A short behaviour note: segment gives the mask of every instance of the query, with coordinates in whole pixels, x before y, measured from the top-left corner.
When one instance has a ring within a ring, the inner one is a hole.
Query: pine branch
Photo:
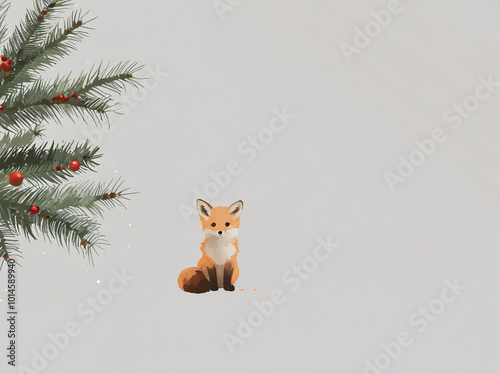
[[[36,206],[46,206],[48,211],[51,212],[63,210],[67,210],[75,214],[91,214],[95,216],[101,216],[105,208],[110,209],[119,206],[124,206],[121,199],[128,199],[126,190],[121,189],[122,182],[120,181],[104,184],[91,181],[86,181],[60,187],[53,188],[48,188],[43,191],[39,191],[35,192],[36,200]]]
[[[89,214],[102,217],[105,209],[110,210],[118,206],[125,207],[122,201],[123,199],[128,200],[128,195],[132,194],[122,187],[123,182],[120,180],[105,183],[85,182],[77,184],[68,188],[65,192],[65,196],[60,196],[60,205],[56,205],[56,208],[63,209],[80,214]]]
[[[0,187],[0,206],[3,202],[7,204],[4,208],[13,208],[19,211],[28,211],[30,207],[34,205],[40,207],[40,215],[53,214],[60,211],[66,210],[80,214],[89,214],[101,216],[105,208],[109,209],[119,206],[124,206],[121,199],[128,199],[129,194],[126,189],[121,188],[122,183],[119,179],[118,181],[105,184],[91,181],[79,182],[70,185],[66,184],[55,187],[49,186],[17,188],[11,188],[11,186]]]
[[[61,17],[60,16],[69,6],[72,0],[59,0],[48,5],[45,10],[48,13],[44,15],[43,22],[40,23],[38,28],[29,39],[25,47],[23,50],[19,60],[17,62],[21,61],[28,56],[36,51],[45,41],[52,30],[53,30],[54,24],[58,23]]]
[[[64,143],[60,146],[53,143],[48,148],[48,144],[40,144],[42,145],[30,144],[22,147],[10,148],[0,154],[0,170],[3,174],[0,178],[0,186],[7,183],[8,177],[12,172],[17,171],[21,172],[25,178],[25,182],[34,186],[47,185],[50,183],[59,183],[86,171],[94,171],[97,164],[96,160],[101,157],[98,147],[91,147],[90,142],[88,141],[84,143]],[[79,161],[81,165],[79,171],[75,172],[67,169],[67,165],[74,160]],[[53,169],[58,165],[63,165],[63,170],[57,171]]]
[[[112,98],[108,92],[121,93],[127,83],[135,87],[141,86],[132,75],[143,68],[134,62],[124,62],[111,67],[102,68],[101,64],[86,74],[82,72],[78,78],[73,79],[69,76],[58,77],[53,81],[45,81],[40,79],[28,88],[10,95],[3,103],[4,110],[0,111],[0,126],[9,131],[17,130],[29,127],[33,123],[39,123],[53,119],[60,123],[60,116],[74,116],[82,118],[86,121],[89,117],[96,125],[109,125],[108,112],[117,112],[119,105]],[[70,97],[68,101],[61,103],[49,99],[62,94],[71,95],[75,91],[78,95],[77,99]]]
[[[119,94],[126,89],[126,82],[137,88],[141,86],[133,75],[143,68],[135,62],[127,61],[118,64],[115,66],[110,68],[109,62],[105,68],[102,68],[102,62],[96,69],[92,68],[87,76],[82,76],[74,82],[72,86],[81,87],[78,92],[82,95],[92,94],[101,96],[110,94],[108,91]]]
[[[6,150],[6,149],[11,148],[20,147],[28,145],[34,141],[36,137],[40,135],[42,130],[40,126],[34,126],[36,127],[32,130],[18,132],[17,134],[13,135],[6,133],[4,135],[0,140],[0,154]]]
[[[0,220],[0,257],[5,258],[5,256],[12,257],[13,255],[20,256],[19,244],[16,238],[16,233],[12,232],[11,228],[4,221]]]
[[[88,33],[90,20],[79,11],[74,12],[61,24],[59,14],[72,1],[68,0],[35,0],[34,9],[29,11],[20,25],[16,27],[2,53],[8,58],[1,67],[7,73],[0,78],[0,126],[8,131],[20,130],[18,134],[4,134],[0,140],[0,255],[19,252],[19,246],[13,236],[23,234],[29,240],[42,236],[50,241],[55,240],[61,246],[74,247],[92,262],[92,257],[102,245],[107,244],[99,232],[98,216],[102,216],[104,210],[120,206],[130,193],[123,187],[120,180],[106,184],[88,181],[69,184],[61,184],[82,172],[93,171],[99,157],[98,147],[91,147],[89,143],[35,144],[36,136],[40,134],[40,125],[45,121],[54,121],[60,124],[63,117],[89,119],[99,125],[108,123],[108,113],[116,111],[118,104],[111,95],[119,94],[130,84],[135,87],[141,86],[134,74],[141,69],[135,62],[124,62],[113,66],[100,64],[88,73],[83,73],[74,78],[69,75],[56,78],[50,81],[40,79],[40,72],[52,66],[76,50],[76,46]],[[7,185],[9,175],[15,171],[21,172],[25,178],[24,185],[17,188]],[[0,0],[0,41],[6,34],[5,22],[6,0]],[[67,165],[74,160],[79,160],[81,167],[77,173],[68,170]],[[61,163],[65,167],[61,171],[52,170]],[[30,210],[33,205],[40,208]]]
[[[30,217],[29,210],[32,205],[23,204],[10,200],[6,197],[0,194],[0,216],[2,221],[18,234],[22,234],[29,239],[30,237],[36,239],[35,233],[33,230],[33,221]]]
[[[28,128],[34,123],[48,122],[52,119],[61,125],[61,117],[66,116],[73,120],[74,117],[82,118],[86,123],[89,117],[96,125],[104,124],[109,125],[108,113],[116,111],[116,103],[110,98],[85,98],[71,99],[67,102],[61,103],[45,98],[32,102],[27,102],[24,100],[30,98],[31,92],[26,95],[19,94],[6,100],[3,105],[4,110],[0,112],[0,126],[8,131],[19,130]],[[41,96],[42,92],[36,92],[34,96]],[[44,94],[54,94],[46,92]]]
[[[24,189],[25,193],[20,193],[20,191],[11,189],[8,192],[5,188],[0,196],[0,215],[5,223],[19,234],[23,234],[28,240],[32,239],[36,240],[40,233],[48,240],[55,239],[60,246],[73,246],[79,251],[83,246],[85,254],[91,255],[90,251],[92,247],[98,248],[102,248],[102,245],[107,244],[102,235],[98,232],[100,225],[96,220],[84,214],[80,214],[68,209],[56,210],[51,206],[45,208],[40,204],[47,201],[47,195],[53,189],[38,189],[31,188]],[[41,207],[39,214],[30,214],[30,208],[34,205]]]
[[[99,233],[100,226],[97,221],[84,215],[76,215],[69,212],[61,211],[53,214],[47,219],[40,215],[35,218],[36,224],[43,237],[50,242],[54,239],[62,247],[67,247],[69,252],[69,247],[74,247],[80,253],[92,260],[93,251],[96,249],[102,249],[104,245],[108,245],[103,235]]]
[[[11,4],[6,1],[8,0],[3,0],[1,1],[0,2],[0,43],[4,43],[6,35],[8,30],[5,21],[8,10]]]
[[[62,29],[59,25],[54,26],[48,33],[48,37],[38,45],[34,44],[30,49],[24,52],[22,57],[13,63],[13,69],[8,78],[4,79],[4,84],[0,88],[0,95],[10,92],[21,84],[35,81],[42,71],[52,66],[69,55],[76,50],[76,44],[82,41],[88,34],[89,28],[84,25],[84,16],[80,10],[72,13],[72,15],[67,19]],[[85,23],[92,21],[90,20]]]
[[[40,235],[51,243],[53,239],[62,247],[67,247],[69,252],[71,245],[80,253],[92,259],[92,251],[99,249],[108,244],[99,232],[100,225],[96,220],[83,215],[76,215],[72,213],[63,211],[52,213],[48,219],[43,212],[39,214],[31,215],[29,211],[29,205],[21,204],[12,204],[0,196],[0,211],[4,225],[15,230],[17,234],[22,234],[29,240],[37,240]],[[16,249],[13,243],[9,243],[11,252]],[[8,207],[9,203],[13,206]]]
[[[26,47],[35,39],[35,40],[46,31],[45,26],[56,13],[58,8],[66,6],[69,2],[64,0],[55,0],[51,2],[48,0],[35,0],[34,5],[34,9],[27,11],[25,18],[15,29],[9,40],[7,49],[5,54],[7,54],[13,58],[14,62],[19,62],[22,58]]]

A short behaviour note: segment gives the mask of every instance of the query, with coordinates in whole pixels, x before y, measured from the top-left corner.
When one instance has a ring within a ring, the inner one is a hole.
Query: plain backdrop
[[[51,343],[50,335],[64,331],[67,322],[76,322],[82,331],[38,373],[62,374],[113,373],[363,373],[367,360],[372,361],[404,330],[414,339],[381,373],[496,373],[500,370],[498,212],[499,193],[498,92],[494,93],[454,131],[442,114],[474,93],[481,76],[500,80],[499,23],[500,4],[496,1],[401,1],[402,11],[348,63],[339,45],[353,42],[356,32],[374,18],[370,12],[386,9],[389,1],[241,1],[219,17],[212,2],[166,1],[131,2],[87,0],[78,2],[78,8],[89,10],[94,30],[73,55],[44,76],[90,69],[93,62],[135,60],[144,65],[145,89],[125,93],[126,116],[111,115],[112,132],[88,132],[96,127],[67,119],[62,127],[48,123],[46,141],[97,139],[104,155],[97,173],[85,175],[82,179],[109,180],[121,176],[135,194],[125,208],[107,213],[101,227],[111,244],[91,265],[76,253],[46,242],[21,242],[24,255],[18,274],[18,364],[31,368],[33,356]],[[194,295],[181,292],[177,285],[178,272],[197,263],[203,238],[198,217],[184,218],[179,207],[192,206],[199,193],[231,159],[238,162],[242,171],[208,201],[215,206],[244,200],[240,232],[240,275],[235,291]],[[442,128],[448,138],[392,192],[383,174],[397,171],[401,156],[405,158],[437,128]],[[268,299],[273,289],[282,290],[286,299],[231,353],[222,337],[226,332],[236,335],[238,323],[256,310],[254,302]],[[293,291],[281,277],[313,253],[319,238],[329,237],[340,247]],[[439,297],[448,280],[456,280],[467,287],[421,334],[409,322],[409,317]],[[89,323],[76,311],[89,297],[95,298],[122,269],[135,278]],[[269,125],[275,111],[284,109],[296,117],[249,161],[239,147]],[[7,23],[16,24],[32,1],[14,2]],[[7,347],[7,322],[0,318],[0,346]],[[6,317],[6,292],[0,287],[0,312]],[[8,366],[2,348],[1,373],[19,373]],[[5,268],[0,276],[0,284],[7,284]]]

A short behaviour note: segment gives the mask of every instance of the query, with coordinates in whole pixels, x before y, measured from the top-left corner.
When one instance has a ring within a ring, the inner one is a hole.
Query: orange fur
[[[207,285],[200,277],[201,272],[204,276],[206,281],[210,282],[210,269],[217,269],[217,276],[222,276],[220,275],[224,268],[229,263],[232,269],[232,274],[230,282],[232,287],[239,276],[239,269],[236,258],[239,251],[238,243],[235,236],[229,241],[234,247],[235,251],[224,265],[216,264],[207,252],[206,248],[208,240],[207,237],[201,244],[201,248],[202,256],[198,263],[196,268],[188,268],[181,272],[178,278],[178,284],[181,289],[187,292],[199,293],[208,292]],[[209,230],[211,233],[205,235],[213,234],[213,238],[218,238],[217,233],[229,231],[232,229],[239,229],[240,223],[239,218],[243,205],[240,201],[235,203],[229,207],[212,207],[204,201],[198,200],[199,204],[207,204],[198,207],[200,214],[200,218],[203,230]],[[213,222],[216,225],[212,226]]]

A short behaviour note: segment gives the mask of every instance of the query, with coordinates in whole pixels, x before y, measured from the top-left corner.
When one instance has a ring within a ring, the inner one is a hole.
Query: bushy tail
[[[203,273],[200,269],[195,267],[191,267],[184,270],[179,274],[178,280],[178,284],[181,289],[186,292],[195,293],[204,293],[210,291],[210,283]]]

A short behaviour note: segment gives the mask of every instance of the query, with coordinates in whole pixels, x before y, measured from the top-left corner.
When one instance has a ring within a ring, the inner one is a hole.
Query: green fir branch
[[[61,18],[61,16],[70,5],[72,0],[58,0],[60,1],[50,3],[45,9],[47,13],[44,17],[43,22],[40,22],[39,26],[26,43],[19,60],[15,62],[19,62],[23,60],[28,56],[36,51],[46,41],[47,37]]]
[[[28,241],[35,240],[40,236],[49,241],[55,240],[59,246],[66,247],[69,252],[71,246],[86,257],[92,258],[92,251],[96,249],[102,249],[104,245],[108,245],[103,235],[99,233],[100,225],[95,219],[82,215],[77,215],[71,212],[63,211],[52,213],[50,217],[46,217],[46,211],[42,211],[38,214],[31,214],[29,210],[32,205],[24,204],[14,204],[13,207],[6,207],[10,203],[0,196],[0,211],[2,218],[2,224],[14,230],[16,234],[23,234]],[[9,243],[12,252],[16,250],[13,243],[7,242]]]
[[[19,243],[16,238],[16,233],[12,231],[10,227],[4,221],[0,220],[0,260],[1,262],[3,257],[5,260],[5,256],[10,257],[14,255],[20,257]]]
[[[6,150],[6,149],[11,148],[20,147],[28,145],[34,141],[36,137],[40,135],[42,130],[40,126],[35,126],[34,130],[23,131],[17,132],[19,133],[13,135],[7,132],[0,140],[0,154]]]
[[[45,185],[52,183],[59,183],[87,171],[94,171],[98,163],[95,161],[102,156],[98,154],[99,148],[91,146],[89,141],[82,143],[64,143],[60,145],[53,143],[49,146],[46,144],[30,144],[22,147],[10,148],[0,153],[0,170],[3,174],[0,178],[0,184],[6,184],[9,176],[12,172],[19,171],[24,177],[26,183],[36,186]],[[80,162],[80,169],[76,172],[68,170],[67,165],[74,160]],[[63,170],[53,170],[57,166],[63,166]]]
[[[61,196],[60,205],[54,206],[60,209],[64,209],[79,214],[89,214],[96,216],[103,217],[105,209],[110,210],[120,206],[125,207],[123,200],[129,200],[128,196],[132,194],[128,188],[122,188],[123,183],[120,179],[113,181],[106,183],[97,183],[88,181],[70,186],[66,193],[70,196]]]
[[[109,92],[123,92],[127,83],[135,87],[141,86],[133,75],[143,67],[134,62],[124,62],[111,67],[102,68],[102,64],[88,73],[82,73],[78,78],[72,79],[68,76],[58,77],[53,81],[39,80],[27,88],[10,95],[1,105],[5,108],[0,113],[0,126],[9,131],[17,130],[29,127],[34,123],[39,123],[55,119],[59,124],[62,116],[77,117],[81,118],[86,122],[89,117],[96,125],[109,125],[108,112],[118,112],[119,104],[110,96]],[[50,99],[64,93],[71,98],[67,102],[61,103]],[[70,96],[73,92],[79,94],[77,99]]]
[[[81,98],[75,99],[71,98],[68,102],[61,103],[45,98],[32,102],[26,102],[23,96],[20,95],[6,100],[3,105],[5,109],[0,114],[0,126],[9,131],[19,130],[29,128],[35,123],[49,122],[52,119],[60,125],[62,117],[68,117],[74,122],[74,117],[83,119],[87,124],[89,117],[96,125],[109,124],[108,112],[116,112],[116,103],[110,98]]]
[[[20,22],[18,26],[16,26],[8,42],[7,54],[17,60],[23,51],[23,48],[29,41],[44,20],[43,18],[38,18],[44,8],[50,3],[46,0],[38,0],[34,2],[34,9],[29,10],[26,12],[25,19]]]
[[[55,187],[51,186],[28,187],[22,188],[11,188],[11,186],[6,186],[0,189],[0,206],[3,201],[12,203],[10,207],[20,211],[28,209],[34,205],[40,207],[42,214],[52,214],[59,211],[65,210],[69,210],[74,213],[98,215],[101,216],[105,208],[110,209],[119,206],[124,206],[121,199],[128,199],[129,191],[122,188],[122,182],[119,180],[115,182],[112,181],[105,184],[92,181],[78,182],[71,184],[60,185]]]
[[[52,1],[48,0],[35,0],[33,9],[27,11],[25,18],[15,29],[8,42],[8,46],[4,53],[12,57],[13,61],[18,62],[21,60],[27,46],[42,35],[47,31],[46,25],[57,12],[57,9],[68,5],[69,1],[61,0],[56,0]]]
[[[1,0],[0,3],[0,43],[2,43],[5,41],[6,35],[8,31],[5,20],[10,6],[10,3],[7,2],[7,0]]]
[[[143,68],[135,62],[127,61],[111,67],[109,63],[106,67],[102,68],[102,63],[96,68],[92,68],[87,76],[82,75],[79,79],[72,83],[73,86],[80,87],[78,92],[82,95],[87,95],[91,94],[100,96],[107,95],[111,92],[119,94],[126,89],[127,82],[137,88],[141,87],[134,75]]]
[[[27,238],[32,238],[36,239],[32,219],[31,220],[29,210],[32,205],[18,203],[0,194],[0,213],[1,221],[8,225],[13,230],[18,234],[23,234]],[[5,191],[5,188],[0,191]]]
[[[76,44],[84,39],[88,34],[89,27],[84,26],[84,16],[80,10],[74,12],[66,21],[62,28],[58,24],[48,32],[48,37],[40,45],[33,47],[25,53],[23,58],[13,63],[13,70],[8,77],[4,80],[4,84],[0,89],[0,95],[10,92],[21,84],[36,81],[42,71],[53,66],[58,62],[68,56],[77,49]],[[88,20],[85,24],[92,21]]]
[[[100,196],[86,196],[82,194],[75,200],[65,193],[66,189],[57,187],[56,189],[49,187],[45,188],[7,189],[0,190],[0,215],[5,223],[19,234],[23,234],[28,240],[36,239],[41,235],[50,242],[54,239],[61,246],[76,248],[80,252],[91,259],[94,251],[108,244],[99,232],[100,225],[96,220],[84,213],[84,209],[95,212],[99,201],[106,201]],[[40,213],[31,215],[30,208],[34,205],[40,207]],[[81,206],[74,206],[75,202]]]
[[[101,217],[105,210],[121,206],[131,193],[123,185],[121,180],[104,184],[90,181],[62,184],[71,178],[87,171],[94,171],[99,157],[98,149],[89,143],[37,144],[36,139],[41,133],[40,125],[44,122],[54,121],[61,124],[62,118],[91,120],[98,125],[109,124],[108,113],[117,111],[119,107],[112,95],[122,93],[126,86],[140,87],[139,79],[134,76],[142,67],[133,62],[123,62],[113,66],[101,63],[90,70],[77,76],[58,76],[53,80],[45,80],[40,77],[42,71],[56,64],[76,50],[78,44],[89,32],[87,16],[80,11],[73,12],[63,22],[60,16],[71,0],[35,0],[34,9],[28,11],[26,17],[14,30],[2,52],[11,62],[12,70],[4,74],[0,72],[0,126],[7,132],[0,137],[0,255],[17,255],[20,251],[15,236],[24,235],[29,241],[41,236],[50,241],[55,240],[60,246],[73,247],[91,261],[97,250],[107,243],[99,232],[100,225],[96,218]],[[0,41],[6,36],[5,15],[8,8],[7,0],[0,0]],[[22,186],[14,187],[8,184],[9,175],[15,171],[21,172],[25,178]],[[80,161],[79,172],[68,171],[68,164],[74,160]],[[41,209],[32,215],[31,206],[36,206]],[[57,165],[63,166],[63,170],[54,170]]]
[[[68,253],[70,246],[74,248],[80,253],[92,260],[93,249],[103,249],[103,246],[109,244],[104,237],[99,231],[100,225],[96,220],[83,215],[76,215],[70,212],[61,211],[52,214],[49,219],[41,214],[35,216],[34,220],[35,224],[45,239],[51,242],[55,240],[59,246],[68,248]]]
[[[111,209],[120,206],[125,207],[121,199],[128,199],[127,189],[122,189],[122,182],[119,180],[115,182],[101,183],[91,181],[79,182],[72,185],[67,185],[61,188],[49,189],[36,194],[37,198],[35,201],[42,206],[46,206],[50,212],[66,210],[75,214],[91,214],[95,216],[101,216],[105,209]]]

